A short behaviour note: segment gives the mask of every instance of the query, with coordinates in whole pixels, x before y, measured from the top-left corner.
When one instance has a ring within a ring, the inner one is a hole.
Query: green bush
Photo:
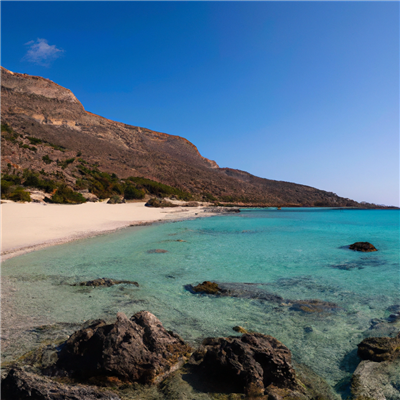
[[[51,200],[53,203],[66,204],[78,204],[86,202],[86,200],[81,194],[74,191],[66,185],[62,184],[58,188],[56,193],[52,196]]]
[[[43,143],[42,142],[42,140],[34,137],[27,136],[26,138],[30,141],[31,144],[35,144],[35,145]]]
[[[1,180],[1,196],[2,198],[6,198],[7,194],[11,191],[11,187],[13,186],[13,183],[9,181],[2,179]]]
[[[137,199],[143,199],[145,196],[145,192],[142,190],[138,189],[135,187],[131,185],[127,185],[124,191],[124,197],[126,200]]]
[[[11,133],[13,132],[10,126],[6,123],[1,123],[1,132]]]
[[[2,174],[2,180],[8,181],[13,183],[13,184],[17,185],[21,184],[21,178],[17,175]]]
[[[9,199],[16,201],[31,202],[31,200],[30,193],[24,190],[23,189],[22,187],[18,187],[10,194]]]
[[[49,164],[53,162],[52,158],[51,160],[50,157],[47,155],[46,155],[42,157],[42,160],[47,164]]]

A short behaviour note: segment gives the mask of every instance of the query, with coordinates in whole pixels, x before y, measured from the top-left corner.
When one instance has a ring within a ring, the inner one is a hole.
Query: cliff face
[[[72,92],[47,79],[13,72],[1,68],[1,103],[2,123],[6,123],[16,132],[24,136],[35,137],[66,149],[72,153],[81,153],[83,158],[98,165],[100,170],[116,174],[122,178],[130,176],[141,176],[183,189],[199,196],[208,193],[222,200],[238,201],[242,200],[266,204],[318,205],[319,203],[334,206],[357,205],[357,203],[339,197],[333,194],[302,185],[259,178],[245,172],[224,168],[219,168],[216,162],[201,156],[195,145],[183,138],[109,120],[86,111]],[[7,162],[19,168],[39,168],[42,155],[31,151],[8,141],[2,140],[3,170]]]

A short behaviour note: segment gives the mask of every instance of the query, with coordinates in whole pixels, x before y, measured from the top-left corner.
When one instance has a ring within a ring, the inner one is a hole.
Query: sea
[[[389,319],[394,310],[400,309],[399,210],[370,210],[315,208],[287,208],[280,210],[272,209],[241,209],[241,212],[143,227],[131,227],[108,234],[47,248],[7,260],[2,264],[2,276],[13,286],[12,299],[13,315],[36,323],[24,331],[12,332],[7,347],[3,352],[3,360],[12,359],[50,339],[43,326],[53,326],[53,332],[67,335],[86,320],[101,318],[112,322],[120,310],[129,316],[146,309],[156,315],[167,329],[175,332],[195,347],[205,338],[238,335],[232,328],[239,325],[248,330],[274,336],[291,350],[294,362],[306,365],[326,380],[342,398],[347,398],[350,379],[358,363],[357,346],[365,337],[392,335],[399,330],[400,324]],[[211,280],[230,290],[233,296],[217,296],[192,293],[189,286]],[[124,284],[106,288],[73,286],[78,283],[100,277],[137,281],[139,286]],[[349,250],[349,244],[366,240],[378,248],[376,252],[365,253]]]

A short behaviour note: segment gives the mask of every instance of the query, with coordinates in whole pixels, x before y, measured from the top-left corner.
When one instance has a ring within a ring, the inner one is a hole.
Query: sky
[[[187,138],[196,145],[203,156],[216,161],[220,166],[243,170],[264,178],[300,183],[336,193],[340,196],[378,204],[399,205],[399,2],[129,2],[51,2],[23,2],[1,1],[1,65],[11,71],[43,76],[71,90],[82,103],[86,110],[113,120]]]

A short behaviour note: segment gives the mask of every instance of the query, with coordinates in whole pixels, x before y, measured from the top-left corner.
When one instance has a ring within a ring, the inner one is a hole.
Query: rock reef
[[[373,252],[378,250],[370,243],[368,242],[357,242],[350,245],[349,244],[349,249],[356,251],[365,252]]]

